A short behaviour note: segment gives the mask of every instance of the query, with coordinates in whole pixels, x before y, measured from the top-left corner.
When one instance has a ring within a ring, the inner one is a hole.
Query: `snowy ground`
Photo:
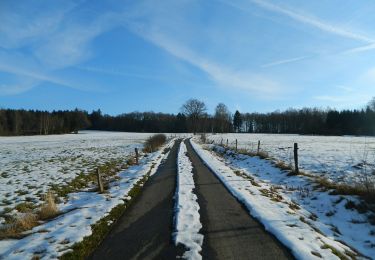
[[[315,258],[332,259],[338,259],[339,255],[348,259],[352,256],[359,258],[358,254],[372,258],[375,254],[375,227],[369,224],[366,218],[368,213],[359,214],[356,210],[346,207],[349,202],[359,203],[357,199],[352,196],[329,195],[327,191],[317,190],[312,180],[304,176],[291,176],[277,168],[269,161],[245,155],[234,154],[231,150],[226,151],[218,146],[210,145],[203,149],[201,145],[192,142],[193,147],[205,162],[223,182],[233,195],[245,204],[251,214],[262,222],[266,229],[273,234],[286,246],[290,248],[295,257],[299,259],[311,259]],[[212,148],[217,152],[211,152]]]
[[[141,148],[145,139],[152,134],[134,133],[123,133],[84,131],[76,135],[72,134],[64,135],[8,137],[0,137],[0,213],[6,208],[14,208],[18,203],[28,201],[38,205],[41,201],[41,195],[45,193],[50,189],[52,185],[64,185],[81,173],[85,174],[93,170],[98,166],[110,161],[126,161],[126,157],[133,153],[135,147]]]
[[[350,183],[361,182],[366,174],[375,181],[375,172],[372,171],[375,169],[375,137],[331,136],[308,136],[296,135],[274,134],[220,134],[216,135],[211,135],[207,138],[216,142],[226,144],[227,138],[231,147],[235,146],[235,140],[238,139],[238,148],[244,148],[256,152],[258,140],[261,141],[261,151],[265,151],[272,157],[276,159],[292,165],[293,161],[293,146],[295,142],[299,144],[299,162],[300,166],[303,170],[317,175],[326,177],[334,181]]]
[[[35,189],[48,190],[48,184],[67,181],[66,176],[57,170],[66,167],[70,168],[68,178],[74,178],[76,171],[80,170],[80,164],[69,158],[84,157],[79,161],[100,162],[108,158],[123,158],[131,152],[136,146],[141,146],[142,141],[150,135],[148,134],[90,132],[85,132],[79,135],[50,136],[42,137],[26,137],[2,138],[0,142],[4,144],[7,157],[3,156],[1,160],[6,162],[7,172],[20,182],[16,185],[33,183],[37,188],[23,187],[29,190],[29,197]],[[13,259],[30,259],[34,256],[38,256],[44,259],[54,259],[67,252],[72,245],[91,234],[91,225],[107,215],[113,208],[127,200],[131,199],[127,194],[138,181],[151,171],[156,171],[157,167],[167,155],[159,151],[141,159],[140,166],[133,166],[117,174],[118,178],[110,184],[108,191],[102,195],[95,192],[81,192],[71,193],[66,200],[58,205],[59,210],[63,213],[57,218],[36,227],[29,231],[30,235],[18,240],[0,240],[0,258]],[[20,153],[19,162],[27,166],[27,162],[33,164],[32,169],[36,177],[29,173],[25,173],[21,168],[17,168],[17,149]],[[47,161],[52,158],[58,161],[58,165],[50,171],[47,169],[54,163]],[[5,185],[1,183],[2,192],[7,189],[12,191],[12,185]],[[36,181],[31,183],[32,180],[39,180],[39,186]],[[36,159],[39,164],[33,163]],[[79,232],[76,231],[79,226]],[[171,141],[168,146],[172,145]]]
[[[178,154],[177,162],[178,166],[178,172],[176,193],[175,218],[176,231],[174,235],[176,244],[183,244],[187,250],[182,257],[188,259],[202,259],[200,252],[202,249],[203,235],[198,233],[202,227],[200,220],[199,207],[196,194],[194,194],[194,190],[195,186],[193,176],[193,166],[187,155],[187,149],[185,143],[181,142]]]

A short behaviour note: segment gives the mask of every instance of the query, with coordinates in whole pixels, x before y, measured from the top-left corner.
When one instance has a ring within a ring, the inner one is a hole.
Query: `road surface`
[[[194,176],[196,187],[195,192],[198,198],[202,227],[201,233],[205,236],[201,254],[204,259],[294,259],[289,251],[273,236],[264,230],[263,226],[253,218],[249,214],[244,208],[229,192],[219,180],[204,164],[192,148],[188,140],[186,143],[188,155],[194,166]],[[175,142],[165,163],[160,166],[156,174],[148,180],[141,193],[118,221],[110,233],[89,259],[175,259],[184,254],[184,248],[180,246],[176,247],[172,241],[174,204],[173,198],[175,190],[177,171],[177,154],[179,142]]]

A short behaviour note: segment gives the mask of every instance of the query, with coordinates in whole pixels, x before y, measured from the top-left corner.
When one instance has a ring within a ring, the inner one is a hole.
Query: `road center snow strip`
[[[197,197],[194,193],[195,186],[193,176],[193,166],[187,155],[187,149],[185,143],[181,142],[179,149],[177,161],[178,170],[176,194],[175,195],[176,200],[175,209],[175,230],[174,237],[176,245],[181,244],[185,246],[187,250],[182,257],[188,259],[202,259],[200,252],[202,249],[203,235],[198,233],[202,227],[200,220],[199,205],[197,201]]]

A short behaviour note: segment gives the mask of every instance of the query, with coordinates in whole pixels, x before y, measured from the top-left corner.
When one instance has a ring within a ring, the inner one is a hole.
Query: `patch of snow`
[[[178,153],[177,163],[178,168],[177,185],[175,199],[176,199],[175,210],[176,217],[175,218],[176,231],[174,234],[176,244],[182,244],[189,250],[184,253],[183,258],[188,259],[202,259],[200,252],[202,249],[203,240],[204,236],[198,233],[202,227],[200,220],[199,207],[196,194],[194,194],[194,190],[195,186],[193,176],[193,166],[187,155],[187,149],[185,143],[181,142]]]
[[[238,141],[238,148],[256,152],[259,139],[260,143],[260,150],[269,154],[270,156],[287,164],[293,165],[293,147],[294,143],[298,143],[299,149],[299,163],[300,169],[321,177],[325,177],[335,182],[356,183],[362,183],[366,177],[371,179],[375,182],[375,145],[375,137],[339,136],[315,136],[288,134],[228,134],[208,135],[208,139],[218,144],[224,144],[228,141],[229,146],[234,147],[236,138]]]

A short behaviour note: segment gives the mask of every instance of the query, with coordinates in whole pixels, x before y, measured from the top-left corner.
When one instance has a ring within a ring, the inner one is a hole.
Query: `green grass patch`
[[[37,207],[33,204],[35,203],[27,202],[23,202],[18,204],[15,206],[15,208],[18,212],[23,213],[31,212]]]

